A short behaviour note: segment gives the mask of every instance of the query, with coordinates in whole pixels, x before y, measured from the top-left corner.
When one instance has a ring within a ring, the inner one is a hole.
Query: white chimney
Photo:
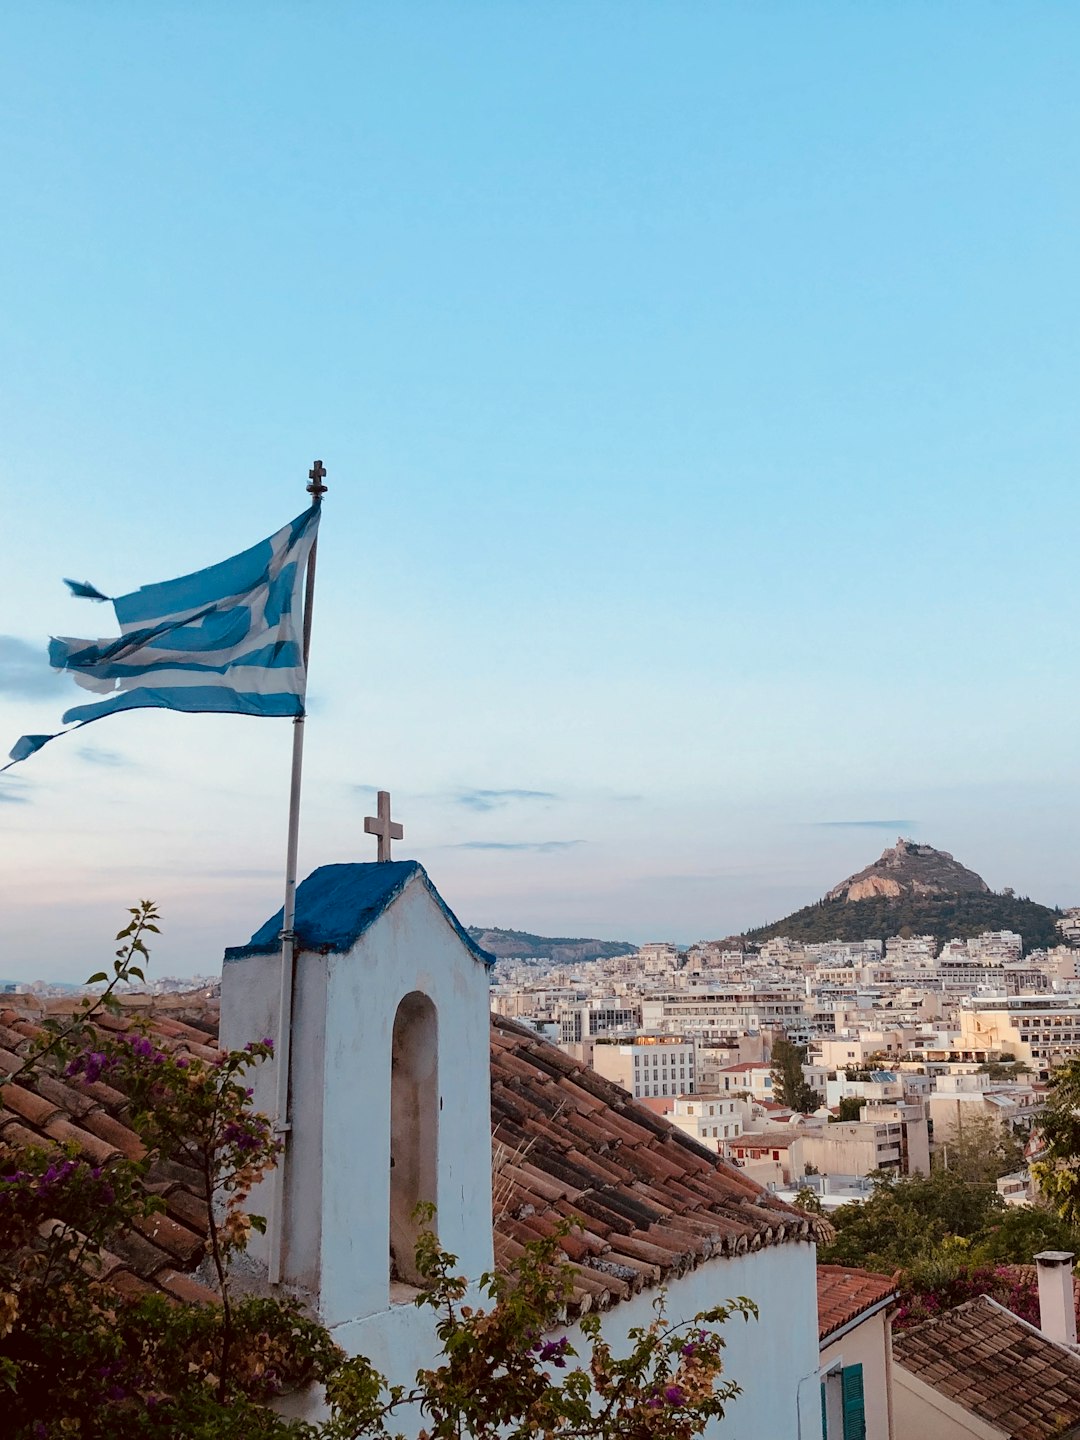
[[[1034,1256],[1037,1266],[1041,1331],[1051,1340],[1071,1346],[1077,1345],[1077,1328],[1072,1268],[1075,1258],[1073,1252],[1045,1251]]]

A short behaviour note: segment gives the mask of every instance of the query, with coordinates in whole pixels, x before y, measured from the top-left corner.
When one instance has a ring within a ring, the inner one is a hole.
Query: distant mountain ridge
[[[636,953],[639,947],[628,942],[608,941],[587,938],[545,937],[529,933],[495,927],[487,928],[468,926],[467,930],[470,937],[485,950],[499,958],[548,959],[560,964],[573,964],[601,958],[609,958]]]
[[[958,863],[951,854],[901,837],[874,862],[828,891],[823,899],[771,924],[745,932],[744,939],[756,943],[782,936],[804,943],[882,939],[898,934],[931,934],[939,941],[974,936],[988,931],[1013,930],[1022,936],[1025,950],[1052,946],[1061,940],[1055,925],[1062,912],[1009,892],[994,893],[979,875]]]

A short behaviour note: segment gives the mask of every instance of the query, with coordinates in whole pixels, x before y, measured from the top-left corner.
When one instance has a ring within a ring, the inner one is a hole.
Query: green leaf
[[[91,976],[85,983],[89,985],[107,981],[107,973],[102,971]]]
[[[143,970],[140,968],[132,965],[128,967],[128,975],[136,977],[141,981],[145,981],[145,976]]]

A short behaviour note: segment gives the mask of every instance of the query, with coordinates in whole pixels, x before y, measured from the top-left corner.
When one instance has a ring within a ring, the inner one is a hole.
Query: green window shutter
[[[822,1434],[823,1440],[828,1440],[827,1398],[825,1381],[822,1381],[820,1386],[821,1394],[822,1430]]]
[[[843,1368],[842,1375],[843,1422],[843,1440],[866,1440],[866,1431],[862,1364]]]

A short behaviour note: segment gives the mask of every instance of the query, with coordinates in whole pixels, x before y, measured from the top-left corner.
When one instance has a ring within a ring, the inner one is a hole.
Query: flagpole
[[[281,935],[281,963],[278,1034],[275,1050],[276,1070],[276,1109],[275,1132],[282,1147],[271,1180],[269,1279],[271,1285],[280,1284],[283,1241],[287,1147],[290,1128],[289,1111],[291,1032],[295,944],[294,921],[305,714],[294,717],[283,921]],[[318,538],[316,533],[307,562],[302,638],[302,653],[305,681],[305,702],[312,619]],[[323,482],[326,472],[321,460],[316,460],[309,474],[308,490],[315,506],[320,506],[327,487]]]

